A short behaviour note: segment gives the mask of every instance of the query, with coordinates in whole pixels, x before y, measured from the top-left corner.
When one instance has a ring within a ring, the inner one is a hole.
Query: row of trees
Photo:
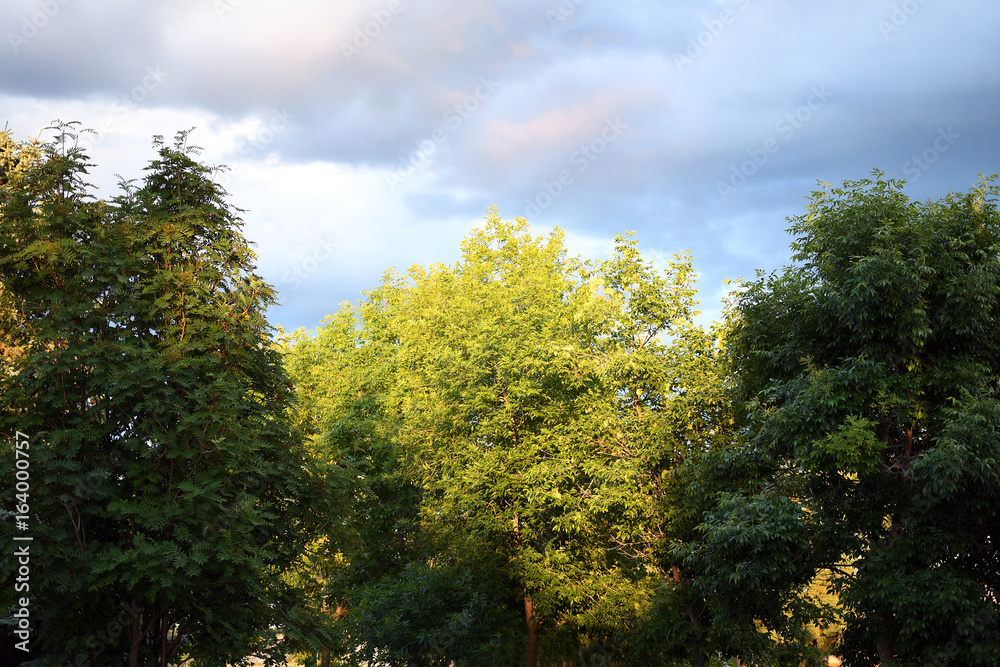
[[[680,255],[661,273],[642,260],[631,237],[619,235],[612,259],[586,263],[567,256],[560,232],[533,239],[524,221],[502,222],[495,211],[465,240],[459,264],[390,272],[359,308],[346,305],[313,335],[300,335],[288,349],[289,368],[299,392],[299,417],[321,459],[340,467],[341,486],[354,489],[327,594],[346,615],[340,652],[392,664],[506,664],[517,642],[529,665],[538,663],[705,664],[715,655],[764,664],[799,664],[835,647],[852,665],[995,664],[1000,654],[996,598],[998,478],[997,330],[1000,301],[1000,230],[995,187],[987,178],[970,192],[923,204],[906,199],[900,183],[877,177],[815,192],[805,215],[792,219],[793,265],[737,287],[722,327],[708,333],[695,325],[691,259]]]
[[[901,183],[877,177],[815,192],[805,215],[792,219],[793,264],[735,286],[723,322],[708,331],[697,325],[693,266],[686,254],[659,268],[642,258],[632,235],[618,235],[610,259],[586,262],[568,255],[560,231],[536,238],[524,220],[503,221],[494,209],[463,243],[460,262],[391,272],[357,305],[345,304],[315,331],[276,338],[263,313],[276,294],[255,272],[237,214],[181,132],[171,147],[159,140],[145,178],[108,203],[88,197],[85,160],[65,125],[52,145],[3,139],[0,155],[0,316],[2,431],[31,437],[32,653],[46,664],[237,664],[253,653],[273,662],[289,652],[321,665],[705,665],[738,658],[745,664],[801,665],[836,649],[852,665],[993,665],[1000,662],[996,544],[999,487],[1000,221],[993,182],[925,204],[906,199]],[[12,481],[3,488],[3,564],[12,572],[15,494]],[[1,462],[14,476],[14,452],[5,446]],[[11,585],[0,594],[5,607],[17,599]]]
[[[678,257],[662,275],[641,259],[631,238],[619,235],[612,259],[588,264],[567,256],[560,231],[544,239],[531,237],[525,221],[503,222],[492,210],[483,228],[467,237],[457,266],[414,267],[403,276],[390,272],[359,308],[346,305],[312,336],[300,335],[289,348],[289,368],[299,392],[300,419],[321,459],[339,467],[339,485],[352,493],[337,548],[330,604],[349,609],[344,650],[356,650],[367,660],[408,664],[414,660],[495,664],[522,650],[533,665],[541,654],[568,660],[586,651],[620,651],[623,638],[638,642],[633,650],[658,655],[663,639],[652,632],[640,640],[634,630],[645,627],[665,576],[673,576],[670,538],[691,533],[686,515],[669,516],[667,472],[704,449],[724,446],[729,435],[716,369],[718,342],[695,325],[693,275],[689,257]],[[470,582],[451,590],[447,613],[432,599],[441,582]],[[430,591],[431,599],[408,592]]]

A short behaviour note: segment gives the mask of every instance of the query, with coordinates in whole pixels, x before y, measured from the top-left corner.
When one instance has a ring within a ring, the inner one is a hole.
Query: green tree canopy
[[[672,467],[692,445],[688,437],[668,434],[665,420],[682,415],[691,436],[707,418],[677,381],[686,373],[673,365],[685,349],[712,344],[694,324],[693,273],[688,256],[676,257],[662,273],[641,258],[631,237],[618,236],[612,259],[586,263],[567,255],[560,230],[547,237],[532,237],[524,220],[505,222],[492,210],[484,227],[471,233],[462,244],[462,260],[453,266],[412,267],[404,276],[391,272],[357,311],[345,308],[312,337],[302,337],[291,353],[293,373],[314,405],[317,441],[366,478],[355,501],[369,528],[378,524],[382,532],[361,537],[348,569],[369,567],[376,552],[392,574],[350,601],[354,618],[399,617],[394,635],[367,633],[368,648],[411,660],[488,664],[486,656],[469,656],[456,649],[431,656],[424,638],[465,636],[455,630],[446,631],[420,611],[418,600],[408,612],[400,606],[413,582],[434,580],[434,569],[449,568],[458,579],[470,573],[486,588],[452,607],[453,620],[493,605],[495,661],[511,661],[511,620],[520,614],[522,645],[529,664],[579,659],[580,651],[625,656],[625,635],[643,623],[655,592],[667,582],[653,552],[665,550],[659,496],[663,470]],[[395,585],[400,595],[384,593]]]
[[[184,131],[171,146],[155,139],[157,154],[140,186],[123,182],[124,194],[111,202],[93,200],[85,183],[86,157],[73,146],[71,127],[60,125],[58,137],[1,187],[0,205],[0,281],[2,285],[0,340],[7,351],[0,374],[0,423],[6,438],[21,430],[31,437],[31,610],[37,629],[32,648],[49,664],[167,665],[187,656],[204,665],[242,664],[254,652],[273,661],[282,656],[273,630],[295,637],[311,630],[299,604],[280,576],[329,516],[328,499],[287,419],[292,393],[263,313],[275,292],[254,273],[254,254],[240,232],[240,220],[206,167],[196,162]],[[8,522],[2,536],[5,569],[9,572],[12,530]],[[12,505],[11,487],[2,489],[4,507]],[[10,448],[4,448],[4,466],[12,464]]]
[[[1000,627],[997,615],[998,556],[996,540],[1000,530],[1000,406],[997,383],[1000,369],[1000,225],[994,184],[987,178],[969,192],[926,202],[913,202],[902,193],[902,183],[874,178],[814,192],[807,214],[792,219],[794,265],[746,284],[737,299],[731,349],[746,442],[739,468],[744,490],[726,489],[716,509],[706,515],[704,558],[719,567],[708,583],[743,582],[750,590],[769,585],[777,598],[797,587],[822,568],[830,568],[847,614],[842,650],[852,664],[914,665],[923,664],[995,665],[1000,657]]]

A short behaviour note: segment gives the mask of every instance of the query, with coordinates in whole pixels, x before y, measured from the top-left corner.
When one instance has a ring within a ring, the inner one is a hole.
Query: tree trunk
[[[539,658],[539,643],[536,630],[536,624],[533,612],[533,606],[525,588],[524,598],[524,602],[527,631],[527,644],[526,667],[537,667]],[[513,519],[513,529],[516,548],[520,552],[519,514],[515,513]]]
[[[162,613],[159,642],[160,647],[159,667],[169,667],[168,662],[168,643],[169,623],[168,616],[165,610],[160,612]]]
[[[684,600],[683,604],[695,631],[695,639],[698,645],[702,643],[704,636],[702,629],[701,614],[690,601]],[[695,647],[691,655],[692,667],[705,667],[708,663],[708,657],[706,653]],[[678,565],[672,564],[672,576],[676,585],[680,588],[682,584]]]
[[[875,646],[879,657],[879,664],[883,667],[889,667],[894,664],[894,656],[890,642],[885,639],[884,635],[879,634],[876,638]]]
[[[320,654],[319,667],[330,667],[331,651],[328,647],[322,650]],[[335,609],[334,622],[338,621],[344,612],[344,605],[342,600]],[[324,599],[323,606],[324,613],[327,608],[325,600]]]
[[[881,615],[877,615],[875,620],[878,630],[875,636],[875,647],[879,658],[879,662],[882,667],[889,667],[894,664],[894,654],[892,646],[892,642],[888,635],[888,630],[885,617]]]
[[[129,667],[138,667],[138,656],[139,646],[141,642],[141,609],[137,602],[133,602],[130,612],[132,616],[131,628],[129,642]]]
[[[536,631],[536,625],[531,601],[526,594],[524,600],[528,640],[526,662],[526,667],[537,667],[539,659],[539,643]]]

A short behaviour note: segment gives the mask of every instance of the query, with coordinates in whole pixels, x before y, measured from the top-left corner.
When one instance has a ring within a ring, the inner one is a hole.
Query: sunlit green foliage
[[[435,568],[477,578],[492,600],[498,665],[514,659],[509,647],[510,634],[521,635],[520,650],[540,651],[544,662],[562,661],[599,648],[608,656],[628,650],[623,637],[644,623],[656,591],[667,583],[654,553],[664,545],[660,511],[662,472],[682,459],[711,418],[684,399],[692,389],[678,385],[686,350],[711,343],[690,321],[694,314],[693,274],[688,257],[678,257],[661,273],[642,260],[629,236],[619,236],[612,259],[586,263],[567,255],[558,231],[546,238],[531,237],[524,221],[504,222],[492,211],[485,225],[462,242],[463,258],[456,266],[414,267],[402,276],[391,272],[356,313],[347,307],[310,338],[301,339],[290,356],[306,402],[314,401],[318,443],[359,482],[346,577],[364,584],[359,594],[343,589],[355,619],[399,615],[399,600],[416,577],[433,577]],[[447,617],[422,614],[415,607],[393,637],[367,630],[366,642],[398,653],[400,659],[451,659],[486,665],[484,656],[465,656],[459,648],[429,657],[430,637],[440,635]],[[474,613],[474,597],[454,602],[453,613]],[[671,418],[684,418],[681,429],[666,425]],[[398,585],[399,596],[375,593]]]

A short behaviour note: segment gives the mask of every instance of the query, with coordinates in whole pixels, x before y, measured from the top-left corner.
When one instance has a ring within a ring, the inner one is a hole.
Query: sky
[[[0,117],[19,139],[39,135],[54,120],[77,121],[96,132],[79,135],[93,165],[89,178],[99,198],[117,195],[119,176],[137,180],[154,154],[151,139],[191,128],[202,162],[230,167],[216,177],[243,213],[244,235],[256,244],[259,273],[281,293],[268,318],[288,329],[315,327],[342,302],[360,300],[388,268],[460,260],[459,242],[495,206],[503,218],[526,217],[538,235],[562,227],[570,253],[596,259],[608,257],[616,233],[634,229],[643,256],[663,266],[675,252],[691,251],[697,269],[704,322],[718,317],[726,280],[779,269],[789,261],[788,217],[802,214],[817,183],[864,179],[878,168],[889,178],[906,179],[905,193],[920,201],[970,189],[982,174],[1000,172],[1000,3],[994,1],[846,0],[825,3],[784,0],[364,0],[333,2],[314,0],[4,0],[0,13]]]

